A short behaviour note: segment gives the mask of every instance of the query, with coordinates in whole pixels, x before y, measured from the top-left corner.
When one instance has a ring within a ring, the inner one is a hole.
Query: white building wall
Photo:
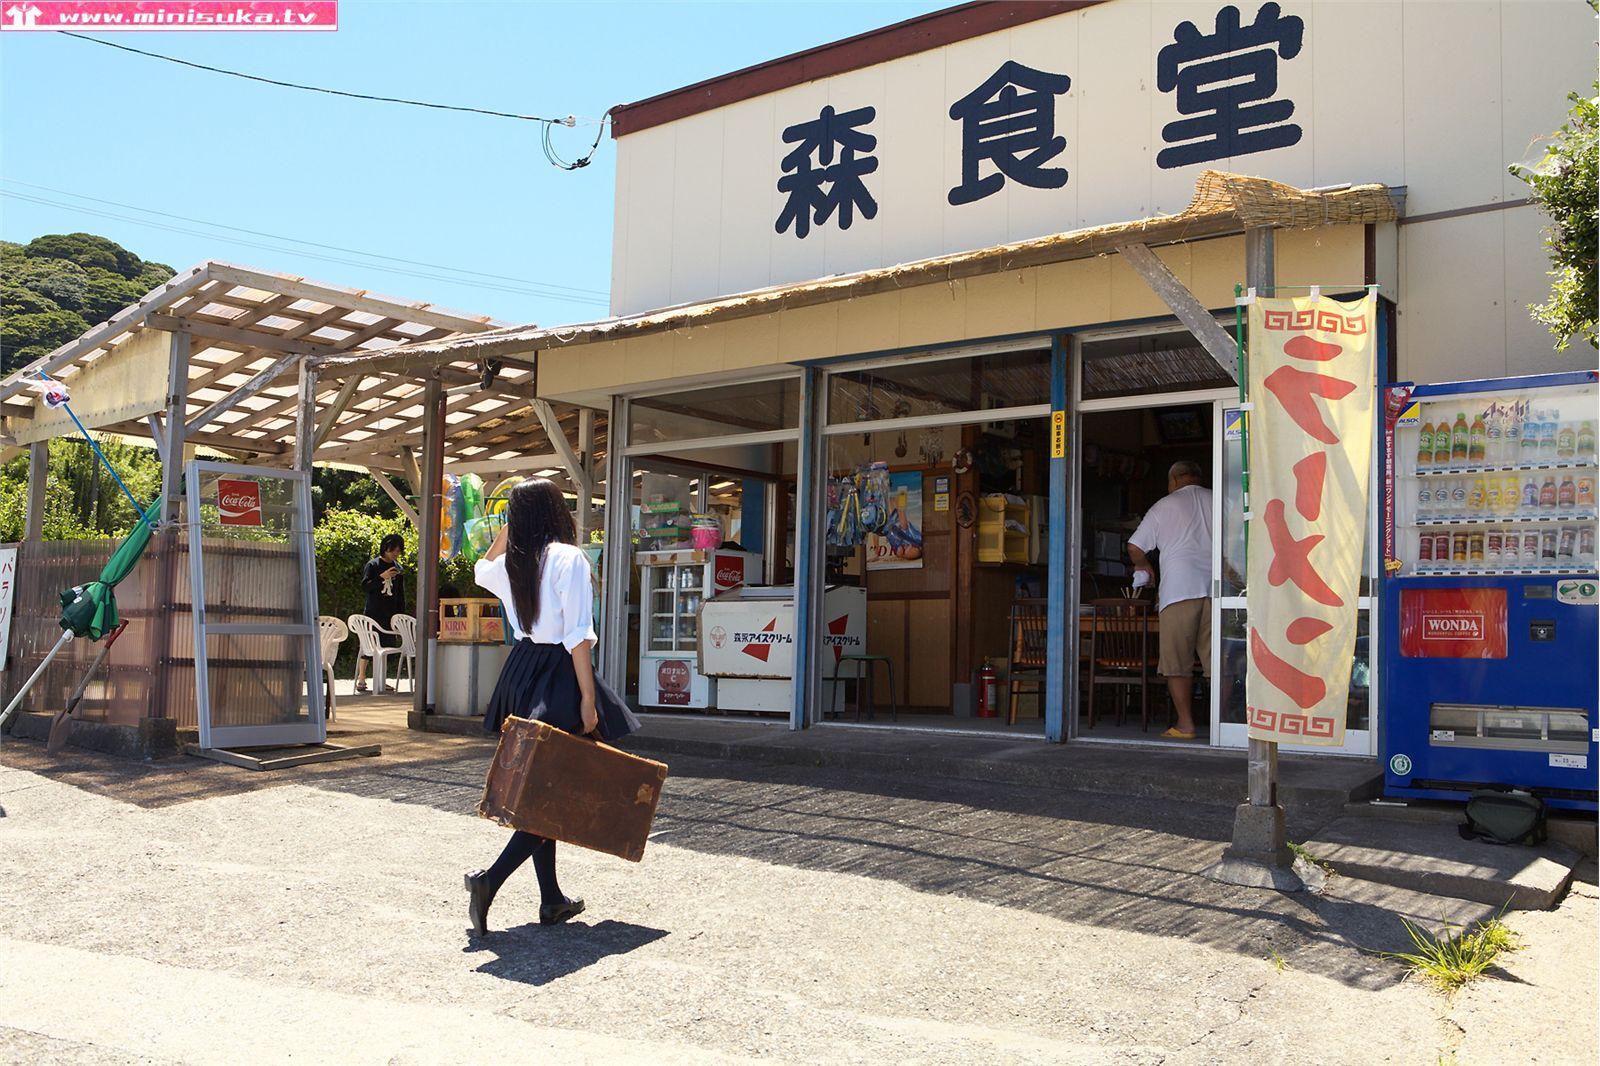
[[[1223,5],[1215,0],[1118,0],[774,93],[620,137],[612,311],[622,314],[1182,209],[1206,167],[1260,175],[1302,187],[1377,181],[1406,188],[1410,218],[1524,199],[1528,190],[1506,167],[1539,159],[1546,136],[1563,122],[1569,90],[1589,91],[1595,75],[1595,20],[1586,6],[1570,0],[1282,0],[1282,11],[1305,22],[1302,51],[1278,62],[1279,98],[1293,101],[1302,136],[1293,146],[1173,169],[1157,166],[1164,126],[1180,118],[1175,95],[1157,90],[1157,55],[1185,20],[1209,34]],[[1543,299],[1548,287],[1537,211],[1519,208],[1400,225],[1393,241],[1400,313],[1401,375],[1427,381],[1593,365],[1592,352],[1556,354],[1546,332],[1528,319],[1526,305]],[[1061,189],[1034,189],[1009,180],[1000,192],[974,203],[951,207],[946,194],[961,178],[961,128],[947,110],[1008,60],[1073,79],[1069,92],[1056,98],[1055,129],[1067,148],[1046,165],[1069,170]],[[872,105],[878,170],[865,180],[880,210],[845,230],[830,220],[802,239],[774,228],[785,198],[777,190],[785,127],[815,117],[825,104],[842,111]],[[1283,283],[1345,284],[1362,279],[1279,276]],[[1263,4],[1242,0],[1237,4],[1247,26]]]

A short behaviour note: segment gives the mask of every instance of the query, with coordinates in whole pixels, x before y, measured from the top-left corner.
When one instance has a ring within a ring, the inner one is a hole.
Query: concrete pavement
[[[650,847],[641,865],[563,848],[562,884],[590,901],[590,911],[569,927],[539,928],[531,870],[507,884],[483,942],[467,937],[460,872],[492,859],[505,832],[471,815],[490,751],[487,739],[388,736],[383,758],[264,775],[208,764],[139,767],[80,752],[53,763],[31,742],[8,742],[0,756],[0,870],[10,898],[0,917],[0,1056],[27,1062],[675,1062],[1410,1063],[1523,1061],[1529,1038],[1500,1019],[1564,1019],[1537,1034],[1542,1062],[1593,1061],[1596,898],[1586,884],[1551,915],[1513,915],[1531,943],[1515,961],[1531,984],[1496,981],[1450,1004],[1371,952],[1402,946],[1401,914],[1428,925],[1482,916],[1484,906],[1335,878],[1326,897],[1288,896],[1216,885],[1198,875],[1223,849],[1232,811],[1224,807],[962,781],[926,781],[793,766],[748,766],[677,756]],[[353,710],[340,729],[364,729]]]

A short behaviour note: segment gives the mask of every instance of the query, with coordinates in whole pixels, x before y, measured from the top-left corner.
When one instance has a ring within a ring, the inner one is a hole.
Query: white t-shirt
[[[525,631],[517,615],[504,555],[493,560],[481,559],[476,562],[474,572],[476,584],[498,596],[505,608],[506,620],[517,640],[528,639],[536,643],[561,644],[570,652],[585,641],[594,642],[598,639],[592,624],[593,591],[590,566],[587,556],[577,546],[557,543],[547,547],[541,575],[539,615],[530,631]]]
[[[1158,610],[1183,600],[1209,598],[1212,575],[1212,490],[1201,486],[1189,485],[1176,490],[1153,505],[1129,540],[1130,544],[1145,552],[1160,551],[1160,576],[1158,591]]]

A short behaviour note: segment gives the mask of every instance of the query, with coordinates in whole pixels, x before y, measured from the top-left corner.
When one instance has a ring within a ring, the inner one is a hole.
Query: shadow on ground
[[[543,926],[535,922],[494,932],[490,938],[472,938],[464,952],[471,955],[489,954],[494,957],[474,968],[478,972],[535,986],[543,986],[609,957],[623,955],[668,936],[665,930],[612,920],[605,920],[591,924],[575,921],[555,926]]]
[[[1201,874],[1220,855],[1231,833],[1232,808],[967,781],[864,774],[825,768],[754,764],[676,756],[651,840],[711,856],[735,856],[810,870],[889,880],[928,894],[952,895],[1084,925],[1116,927],[1258,958],[1276,958],[1357,987],[1380,987],[1400,979],[1400,967],[1373,954],[1410,948],[1402,917],[1429,929],[1482,916],[1477,905],[1403,893],[1334,877],[1326,895],[1281,894],[1217,884]],[[390,731],[381,757],[261,773],[187,759],[142,766],[82,752],[53,761],[31,742],[7,743],[5,764],[140,806],[158,807],[292,784],[464,814],[474,814],[492,749],[490,739]],[[550,930],[531,925],[508,931],[482,947],[497,954],[484,971],[538,985],[611,954],[632,950],[666,933],[603,921],[569,928],[558,958],[548,951]],[[334,741],[361,742],[367,735],[357,726],[334,730]],[[1293,835],[1303,840],[1316,826],[1297,826]],[[26,779],[12,778],[0,787],[26,787]]]

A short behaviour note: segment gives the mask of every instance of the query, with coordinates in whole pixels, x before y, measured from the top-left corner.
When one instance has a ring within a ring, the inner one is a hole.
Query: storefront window
[[[1027,407],[1050,403],[1050,350],[1046,348],[943,359],[926,359],[831,374],[828,392],[828,420],[831,425],[947,414],[968,414],[990,409]]]
[[[790,377],[633,398],[630,402],[630,445],[634,446],[793,429],[799,426],[800,379]]]

